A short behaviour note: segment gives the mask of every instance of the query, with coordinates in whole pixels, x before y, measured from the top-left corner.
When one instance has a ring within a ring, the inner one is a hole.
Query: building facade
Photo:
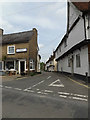
[[[45,70],[48,71],[52,71],[50,72],[54,71],[52,72],[57,71],[57,63],[55,59],[55,55],[54,51],[52,56],[51,54],[51,56],[47,62],[46,61]]]
[[[7,71],[5,72],[9,71],[16,74],[29,73],[30,71],[34,71],[37,72],[38,68],[37,55],[38,57],[38,50],[37,35],[37,31],[34,27],[33,30],[29,31],[22,32],[10,34],[3,35],[3,30],[1,30],[2,39],[2,43],[0,44],[0,48],[2,48],[2,58],[0,58],[0,70],[3,71]]]
[[[90,76],[90,3],[88,2],[68,2],[67,5],[67,31],[63,38],[58,46],[55,51],[55,57],[58,65],[57,66],[57,70],[61,72],[64,72],[69,73],[75,75],[82,76],[86,76],[87,74],[89,78]]]

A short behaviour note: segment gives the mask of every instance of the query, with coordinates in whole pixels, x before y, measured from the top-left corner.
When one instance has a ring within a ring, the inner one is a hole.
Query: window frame
[[[32,64],[32,69],[30,67],[29,65],[30,70],[36,70],[35,69],[35,63],[33,59],[30,59],[30,64]]]
[[[80,68],[81,67],[81,63],[80,54],[76,54],[76,62],[76,68]],[[80,58],[78,59],[77,59],[78,56]],[[78,62],[79,62],[78,65],[77,62]],[[77,60],[80,60],[78,61]]]
[[[10,45],[12,46],[7,46],[7,54],[10,55],[15,54],[15,45]],[[9,53],[9,49],[10,47],[14,47],[14,52],[13,53]]]

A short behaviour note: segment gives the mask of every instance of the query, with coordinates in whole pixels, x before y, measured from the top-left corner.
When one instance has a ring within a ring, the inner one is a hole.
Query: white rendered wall
[[[72,3],[68,3],[70,4],[69,12],[70,10],[69,17],[69,30],[70,28],[75,21],[78,17],[79,15],[83,15],[82,14]]]
[[[90,73],[89,72],[88,56],[88,48],[89,47],[85,46],[80,49],[82,50],[77,50],[73,52],[74,60],[74,73],[82,75],[85,75],[86,72]],[[68,67],[68,56],[65,57],[61,60],[58,61],[58,71],[62,71],[66,72],[71,73],[72,69],[71,71],[71,67]],[[78,67],[77,69],[76,64],[76,55],[79,54],[80,53],[81,67]],[[69,56],[71,55],[73,54],[69,54]]]
[[[82,17],[79,22],[77,24],[70,33],[67,39],[67,46],[66,47],[64,47],[64,42],[61,45],[60,47],[61,47],[61,52],[59,51],[59,47],[58,50],[56,52],[55,56],[56,56],[56,59],[63,55],[66,52],[74,46],[79,43],[85,39],[85,34],[84,34],[84,21]],[[58,52],[57,52],[58,51]]]

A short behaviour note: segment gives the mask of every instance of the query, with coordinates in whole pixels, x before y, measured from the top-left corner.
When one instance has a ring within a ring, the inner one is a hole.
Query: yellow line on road
[[[69,77],[65,76],[66,77],[70,80],[76,83],[89,89],[90,89],[90,87],[88,87],[88,86],[78,82],[74,80]]]

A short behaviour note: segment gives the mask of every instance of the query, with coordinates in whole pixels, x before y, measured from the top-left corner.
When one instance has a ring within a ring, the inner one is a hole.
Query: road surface
[[[8,81],[4,82],[3,83],[0,87],[2,88],[2,114],[3,118],[88,118],[88,88],[86,88],[86,87],[76,83],[71,80],[64,75],[57,73],[47,72],[43,72],[42,74],[31,77],[29,77],[19,78],[12,81]]]

